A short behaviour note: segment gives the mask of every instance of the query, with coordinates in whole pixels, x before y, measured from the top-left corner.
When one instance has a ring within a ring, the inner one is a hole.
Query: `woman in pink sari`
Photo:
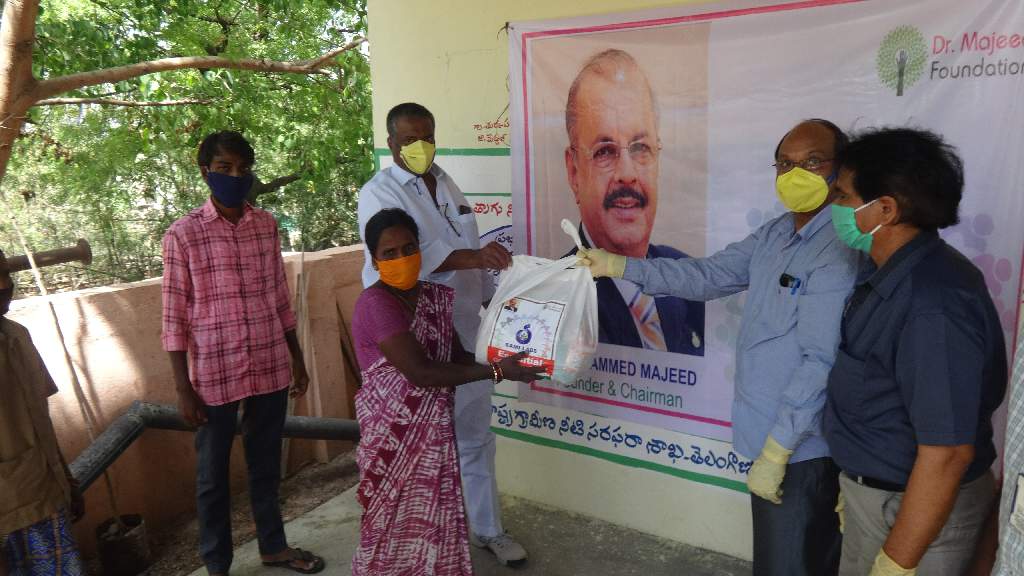
[[[453,289],[419,280],[420,264],[417,223],[401,209],[387,209],[373,216],[365,225],[364,238],[381,280],[364,290],[357,302],[352,328],[363,381],[356,398],[356,411],[362,434],[356,455],[361,477],[356,496],[364,509],[359,544],[352,564],[352,576],[424,575],[437,576],[471,576],[472,570],[454,430],[454,386],[488,378],[532,381],[543,369],[520,366],[518,355],[490,365],[476,364],[472,354],[464,351],[455,332],[452,317]]]

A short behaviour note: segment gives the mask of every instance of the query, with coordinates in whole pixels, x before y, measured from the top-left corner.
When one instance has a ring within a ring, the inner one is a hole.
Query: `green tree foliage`
[[[369,178],[373,170],[369,70],[365,48],[344,52],[320,74],[274,74],[233,70],[184,70],[150,74],[115,84],[100,84],[61,97],[153,103],[188,101],[195,103],[146,107],[100,104],[38,106],[31,109],[3,183],[9,204],[34,250],[63,247],[83,236],[93,244],[94,260],[89,270],[48,272],[61,289],[142,279],[161,274],[160,240],[169,224],[203,202],[208,193],[195,165],[195,151],[203,136],[218,129],[235,129],[244,133],[257,150],[256,175],[263,182],[294,174],[300,179],[259,196],[256,203],[276,214],[286,248],[312,250],[357,242],[355,210],[358,187]],[[208,55],[290,61],[315,58],[366,33],[365,0],[53,0],[41,2],[33,66],[38,79],[168,57]],[[0,244],[8,254],[19,252],[16,239],[5,221],[0,227]]]

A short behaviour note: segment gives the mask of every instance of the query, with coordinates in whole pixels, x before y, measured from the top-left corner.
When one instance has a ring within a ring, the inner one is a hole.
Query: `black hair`
[[[395,135],[397,120],[401,118],[424,118],[429,119],[432,125],[435,123],[434,117],[430,111],[425,107],[419,104],[411,102],[407,102],[394,106],[388,113],[386,119],[386,126],[389,136]]]
[[[834,139],[834,152],[833,156],[836,158],[842,155],[849,144],[849,136],[833,122],[819,118],[812,118],[803,121],[799,124],[810,123],[816,124],[826,128],[832,132]],[[780,140],[775,150],[774,157],[778,159],[780,148],[785,138],[791,131],[786,133]]]
[[[375,254],[383,231],[389,228],[397,226],[403,227],[412,233],[418,243],[419,239],[418,226],[413,218],[403,210],[398,208],[391,208],[381,210],[372,216],[366,223],[363,234],[363,239],[372,258]]]
[[[945,142],[941,136],[930,131],[901,128],[883,128],[860,133],[852,141],[840,159],[841,167],[853,173],[853,185],[857,194],[866,203],[883,196],[889,196],[895,199],[900,209],[901,221],[921,229],[931,231],[954,225],[959,221],[958,210],[962,197],[964,181],[963,164],[955,148]]]
[[[197,156],[199,166],[208,167],[218,151],[229,152],[239,155],[248,166],[252,166],[256,157],[252,147],[242,134],[236,131],[225,130],[209,134],[200,144]]]

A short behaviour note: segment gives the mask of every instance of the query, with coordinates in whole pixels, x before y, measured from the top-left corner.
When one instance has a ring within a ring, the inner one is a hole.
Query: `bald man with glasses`
[[[816,119],[800,123],[786,134],[775,151],[776,194],[789,211],[758,228],[745,238],[708,257],[696,259],[634,258],[594,249],[584,251],[582,260],[597,279],[619,278],[636,284],[648,295],[709,300],[747,291],[736,349],[735,398],[733,404],[733,444],[738,453],[755,461],[748,474],[754,534],[753,569],[754,576],[833,576],[838,570],[841,542],[836,512],[839,470],[832,459],[821,428],[826,386],[839,342],[842,311],[861,270],[861,258],[837,238],[828,208],[834,196],[835,161],[848,139],[832,122]]]

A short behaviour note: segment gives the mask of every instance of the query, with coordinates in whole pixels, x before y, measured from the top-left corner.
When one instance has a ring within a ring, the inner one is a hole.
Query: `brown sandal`
[[[263,561],[262,564],[268,567],[279,567],[288,569],[303,574],[313,574],[321,572],[325,567],[325,563],[323,559],[307,551],[297,548],[293,548],[291,557],[287,559],[276,561]],[[310,567],[306,568],[295,564],[295,562],[301,562],[304,564],[312,563]]]

